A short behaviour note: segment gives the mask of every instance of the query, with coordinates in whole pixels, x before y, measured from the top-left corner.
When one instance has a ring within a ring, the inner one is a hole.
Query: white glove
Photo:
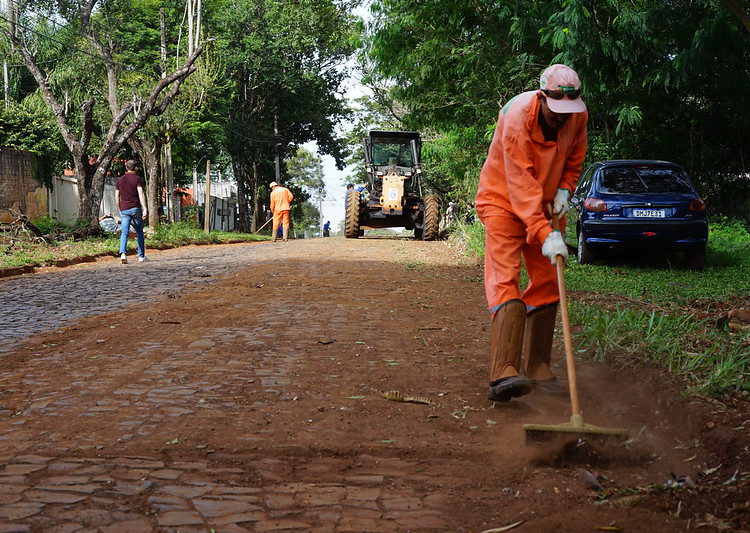
[[[567,206],[570,196],[570,190],[558,188],[555,197],[553,201],[553,214],[558,215],[564,214],[567,210]]]
[[[566,263],[569,252],[559,231],[553,230],[544,241],[542,248],[542,254],[550,259],[552,265],[556,265],[556,256],[561,255]]]

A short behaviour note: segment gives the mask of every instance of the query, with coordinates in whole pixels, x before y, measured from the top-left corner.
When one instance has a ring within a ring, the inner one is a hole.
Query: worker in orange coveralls
[[[294,197],[290,190],[282,186],[275,182],[271,182],[269,186],[271,190],[270,199],[270,208],[273,218],[273,227],[272,232],[273,238],[273,242],[277,241],[278,228],[280,224],[283,226],[282,233],[282,241],[285,242],[288,240],[288,234],[290,223],[290,215],[291,203]]]
[[[580,81],[576,72],[568,66],[555,63],[541,74],[539,89],[522,93],[508,101],[500,112],[495,132],[481,174],[475,203],[477,213],[486,230],[485,253],[485,287],[491,319],[490,337],[490,383],[487,398],[500,403],[529,393],[533,386],[552,394],[565,393],[550,368],[550,355],[559,298],[554,257],[559,254],[567,260],[567,250],[560,232],[553,231],[547,206],[551,204],[554,214],[564,214],[570,196],[576,185],[587,147],[587,110],[580,96]],[[519,289],[522,256],[530,283],[522,295]],[[526,363],[525,376],[520,375],[522,358]]]

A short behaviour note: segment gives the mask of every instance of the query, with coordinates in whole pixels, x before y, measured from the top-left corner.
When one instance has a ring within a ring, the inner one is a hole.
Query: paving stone
[[[422,509],[422,501],[418,498],[406,498],[397,497],[393,498],[383,498],[381,502],[384,508],[388,511],[406,511]]]
[[[116,458],[113,462],[113,464],[120,466],[132,468],[141,468],[145,469],[160,468],[164,468],[164,463],[160,461],[148,459],[134,458],[128,458],[122,457],[120,458]]]
[[[174,480],[180,477],[183,473],[182,471],[173,469],[160,469],[149,473],[149,476],[157,479],[170,480]]]
[[[265,520],[269,517],[263,511],[256,511],[254,512],[236,513],[224,515],[209,519],[208,522],[219,524],[242,523],[256,522]]]
[[[174,511],[160,514],[157,518],[159,525],[164,527],[173,526],[179,526],[198,525],[203,524],[203,519],[198,513],[191,511]]]
[[[107,511],[103,509],[70,509],[66,507],[52,510],[47,510],[46,514],[58,520],[63,521],[77,522],[87,526],[98,526],[110,524],[113,520],[112,515]]]
[[[0,476],[12,476],[25,475],[45,468],[45,465],[31,464],[7,464],[4,470],[0,471]],[[2,477],[0,477],[0,482],[2,482]]]
[[[294,497],[289,495],[283,494],[269,494],[265,496],[265,502],[266,506],[270,509],[287,509],[295,506],[295,501]]]
[[[376,500],[381,495],[381,491],[379,488],[357,487],[347,487],[347,499],[354,500],[363,500],[372,501]]]
[[[0,519],[13,520],[17,520],[32,516],[42,511],[44,507],[43,503],[33,502],[20,502],[18,503],[13,503],[0,506]]]
[[[336,533],[355,533],[374,532],[378,533],[393,532],[397,531],[398,527],[396,523],[392,521],[379,520],[364,518],[344,517],[339,522],[335,529]]]
[[[345,479],[347,483],[358,484],[382,484],[385,478],[381,475],[354,475],[350,476],[346,476]]]
[[[302,531],[307,530],[311,527],[309,523],[286,519],[280,520],[267,520],[256,522],[253,530],[257,532],[276,531],[286,530],[297,531]]]
[[[118,468],[111,471],[110,474],[113,477],[121,479],[130,480],[141,480],[147,478],[151,474],[152,470],[140,469]]]
[[[202,496],[211,490],[210,487],[206,487],[183,485],[170,485],[162,488],[161,492],[192,499]]]
[[[65,492],[37,490],[29,490],[24,493],[25,497],[33,502],[48,503],[71,504],[85,500],[87,496]]]
[[[101,488],[101,486],[97,484],[86,484],[84,485],[39,485],[35,486],[35,489],[48,491],[69,492],[84,494],[92,494]]]
[[[242,533],[251,531],[253,530],[248,529],[237,524],[227,524],[225,525],[220,525],[210,528],[215,533]]]
[[[138,519],[136,520],[131,520],[119,522],[107,526],[101,527],[101,533],[142,533],[152,531],[154,526],[146,519]]]
[[[26,533],[31,531],[30,525],[23,524],[0,523],[0,533]]]
[[[90,478],[86,476],[76,476],[70,475],[68,476],[54,476],[44,479],[44,482],[49,485],[66,485],[85,484],[89,483]]]
[[[261,510],[259,506],[244,502],[239,501],[227,500],[197,499],[193,499],[192,502],[195,507],[203,516],[210,517],[216,517],[230,514],[243,513],[250,511]]]
[[[60,524],[50,527],[45,527],[45,531],[48,533],[73,533],[79,531],[85,527],[81,524],[71,523],[63,523],[65,524]]]
[[[18,456],[14,458],[14,461],[18,463],[41,464],[45,464],[51,460],[51,457],[46,457],[35,455],[25,455],[23,456]]]

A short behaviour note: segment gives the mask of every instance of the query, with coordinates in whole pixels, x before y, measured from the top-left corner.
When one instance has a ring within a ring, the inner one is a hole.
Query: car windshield
[[[624,166],[606,168],[603,172],[600,184],[600,191],[610,193],[629,193],[633,194],[658,193],[689,193],[693,192],[692,188],[685,172],[681,169],[675,167],[653,166],[640,166],[636,167]]]
[[[413,161],[411,144],[407,142],[400,143],[396,142],[379,142],[375,140],[372,145],[372,161],[375,166],[389,165],[394,165],[406,167],[413,167]]]

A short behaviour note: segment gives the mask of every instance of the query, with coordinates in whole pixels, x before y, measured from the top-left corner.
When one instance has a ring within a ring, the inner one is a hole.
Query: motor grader
[[[356,238],[364,234],[364,229],[374,228],[401,227],[414,231],[415,238],[430,241],[438,238],[440,217],[439,198],[433,194],[423,195],[421,160],[421,138],[419,132],[371,130],[364,140],[365,154],[365,166],[368,178],[367,184],[359,190],[348,189],[346,199],[345,234],[346,238]]]

